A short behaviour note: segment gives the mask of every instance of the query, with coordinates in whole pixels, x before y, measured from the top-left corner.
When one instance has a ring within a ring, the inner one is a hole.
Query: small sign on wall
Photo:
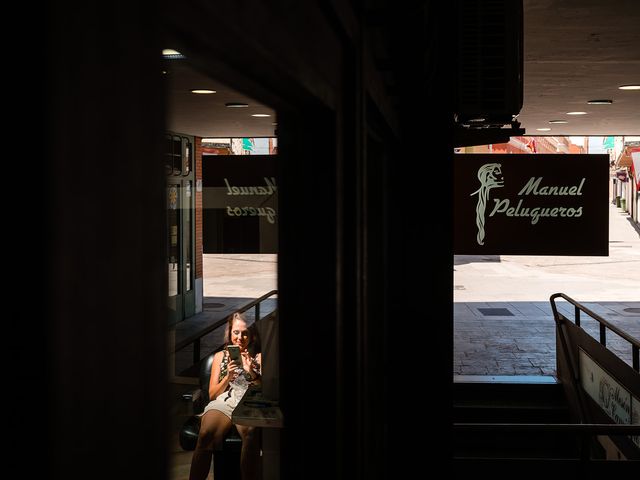
[[[579,351],[580,375],[580,383],[585,391],[603,410],[616,424],[640,424],[640,401],[634,396],[611,375],[597,364],[581,347]],[[640,435],[628,437],[640,448]]]
[[[622,424],[632,424],[632,394],[614,378],[603,369],[583,350],[579,348],[580,376],[580,383],[585,391],[604,411],[615,423]]]
[[[608,256],[608,201],[609,155],[588,155],[566,154],[551,155],[517,154],[502,155],[494,154],[454,154],[454,253],[464,255],[487,254],[556,255],[577,255]]]

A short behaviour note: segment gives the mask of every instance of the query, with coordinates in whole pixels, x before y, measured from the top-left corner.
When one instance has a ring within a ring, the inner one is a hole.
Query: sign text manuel
[[[608,162],[608,155],[546,154],[539,155],[527,154],[459,154],[454,156],[454,253],[463,255],[486,254],[557,255],[608,255]]]
[[[203,253],[277,253],[278,190],[275,155],[208,155],[203,157],[202,165],[203,185],[202,201],[203,211]]]

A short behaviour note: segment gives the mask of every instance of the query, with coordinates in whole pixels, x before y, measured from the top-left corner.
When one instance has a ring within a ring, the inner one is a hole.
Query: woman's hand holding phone
[[[242,372],[243,368],[243,358],[239,346],[235,345],[228,345],[227,349],[229,353],[230,360],[228,369],[230,377],[229,377],[231,382]]]

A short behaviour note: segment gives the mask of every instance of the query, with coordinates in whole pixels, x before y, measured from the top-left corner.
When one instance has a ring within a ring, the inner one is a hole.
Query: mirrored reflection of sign
[[[203,245],[204,253],[277,253],[278,193],[277,177],[275,173],[277,156],[271,155],[251,155],[241,156],[227,155],[203,157]]]
[[[264,177],[264,181],[265,185],[253,186],[243,186],[231,185],[228,178],[224,177],[224,181],[227,187],[226,195],[235,196],[241,195],[244,196],[264,196],[265,198],[273,196],[277,190],[275,177]],[[274,224],[276,215],[276,209],[270,206],[260,206],[262,202],[258,199],[251,199],[247,202],[256,206],[238,206],[226,205],[226,214],[231,217],[252,216],[265,217],[269,223]]]
[[[524,155],[459,154],[454,156],[454,254],[593,255],[608,255],[608,155]]]
[[[611,419],[620,424],[631,424],[632,412],[631,393],[595,362],[587,353],[580,349],[579,353],[580,369],[580,378],[581,384],[585,391],[607,414]]]

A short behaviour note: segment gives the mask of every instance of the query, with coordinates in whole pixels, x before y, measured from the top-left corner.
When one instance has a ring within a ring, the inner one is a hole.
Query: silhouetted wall
[[[51,422],[46,441],[53,474],[48,478],[167,478],[167,389],[165,339],[164,174],[160,151],[164,130],[159,52],[167,44],[182,51],[204,72],[278,110],[279,266],[281,401],[286,423],[282,433],[282,479],[319,478],[385,479],[414,476],[415,471],[448,468],[452,359],[452,271],[450,190],[452,144],[450,136],[449,85],[450,6],[430,1],[402,8],[390,3],[381,11],[365,9],[367,2],[203,1],[175,5],[159,23],[156,6],[109,1],[80,6],[59,5],[50,19],[49,56],[51,115],[47,125],[52,139],[47,165],[50,200],[44,209],[50,225],[47,325],[49,387],[45,404]],[[383,41],[388,59],[371,58],[375,28],[386,27]],[[379,61],[386,59],[397,86],[383,86]],[[428,390],[428,404],[413,405],[416,384]],[[426,452],[426,438],[438,442]],[[402,350],[409,366],[398,363]]]
[[[50,384],[38,411],[30,414],[49,417],[49,435],[38,438],[33,444],[49,452],[50,472],[45,478],[86,479],[145,478],[161,480],[167,475],[168,390],[166,360],[166,302],[164,173],[161,148],[164,118],[158,14],[160,5],[115,0],[84,3],[59,2],[51,9],[47,42],[49,115],[46,130],[50,143],[46,166],[49,199],[43,207],[50,229],[46,241],[50,260],[45,281],[38,286],[47,297],[46,311],[48,355],[42,361]]]

